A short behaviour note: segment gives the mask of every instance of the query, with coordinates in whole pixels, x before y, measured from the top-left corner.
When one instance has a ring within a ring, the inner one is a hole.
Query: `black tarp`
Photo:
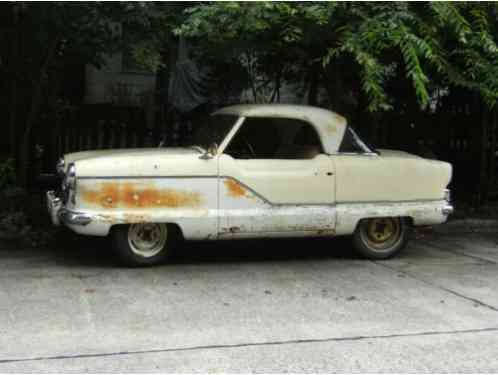
[[[169,89],[169,101],[171,105],[181,113],[188,113],[201,105],[209,102],[208,75],[206,69],[200,69],[194,61],[189,58],[188,53],[188,46],[184,39],[180,38],[178,55],[178,59],[173,69]]]

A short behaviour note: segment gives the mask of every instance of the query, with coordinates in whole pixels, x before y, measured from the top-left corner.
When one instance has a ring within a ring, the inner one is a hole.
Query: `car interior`
[[[319,154],[324,152],[319,136],[313,126],[306,122],[294,119],[276,118],[247,118],[224,152],[236,159],[312,159]]]

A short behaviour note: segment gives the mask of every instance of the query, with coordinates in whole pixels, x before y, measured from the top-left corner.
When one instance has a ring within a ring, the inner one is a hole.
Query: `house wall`
[[[152,100],[155,86],[156,78],[155,74],[150,72],[136,70],[126,69],[123,63],[123,54],[119,53],[114,55],[107,57],[105,65],[99,69],[91,65],[85,66],[85,95],[84,100],[85,104],[97,104],[110,103],[120,105],[141,106],[145,106]]]

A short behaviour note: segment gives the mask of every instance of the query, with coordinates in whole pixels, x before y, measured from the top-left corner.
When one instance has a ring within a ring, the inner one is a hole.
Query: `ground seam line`
[[[403,274],[413,279],[446,292],[469,301],[476,303],[493,311],[498,312],[498,308],[495,307],[479,300],[462,294],[437,284],[432,283],[424,279],[417,277],[411,273],[404,270],[401,270],[376,261],[371,262],[375,264],[386,268],[392,271]]]
[[[0,359],[0,364],[49,360],[56,360],[75,359],[90,358],[107,357],[140,354],[147,354],[190,351],[203,350],[224,349],[253,347],[298,344],[334,342],[349,341],[356,341],[365,340],[401,338],[407,337],[430,336],[488,332],[494,332],[498,331],[498,327],[489,327],[489,328],[443,331],[429,331],[413,333],[406,333],[386,335],[358,336],[343,337],[316,339],[304,339],[248,343],[232,344],[209,345],[186,347],[157,349],[115,352],[65,355],[25,358],[11,359]]]
[[[431,246],[436,248],[438,250],[444,252],[452,253],[453,254],[462,256],[481,261],[485,264],[488,264],[497,265],[498,263],[492,260],[484,258],[477,256],[467,254],[463,252],[459,252],[458,250],[450,250],[429,242],[425,242],[425,243],[421,241],[423,243],[427,246]]]

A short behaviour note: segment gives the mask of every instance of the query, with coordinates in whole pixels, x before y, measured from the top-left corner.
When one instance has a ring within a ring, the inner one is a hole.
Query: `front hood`
[[[179,174],[183,174],[186,166],[199,163],[200,150],[193,148],[142,148],[140,149],[127,149],[88,151],[66,154],[65,157],[65,164],[66,170],[71,163],[74,163],[77,177],[85,177],[89,176],[102,177],[125,176],[154,176],[169,175],[173,173]]]
[[[123,149],[97,150],[93,150],[70,153],[64,155],[65,164],[66,166],[77,161],[88,159],[96,159],[104,157],[129,156],[152,156],[150,157],[159,156],[170,156],[199,154],[199,151],[193,148],[171,147],[173,148],[145,148]]]

